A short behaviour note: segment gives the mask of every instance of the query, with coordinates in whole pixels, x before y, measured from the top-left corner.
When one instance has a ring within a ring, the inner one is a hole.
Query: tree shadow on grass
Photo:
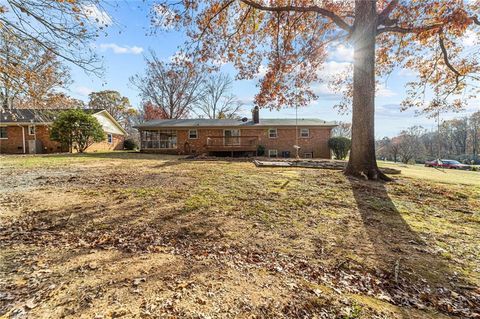
[[[376,267],[382,270],[387,279],[385,288],[391,295],[395,304],[420,307],[429,306],[446,313],[475,318],[480,306],[478,296],[469,289],[462,289],[462,287],[474,287],[466,279],[459,276],[452,266],[452,261],[447,260],[436,252],[432,244],[415,232],[405,220],[392,201],[384,183],[371,182],[350,178],[351,187],[366,233],[374,251]]]

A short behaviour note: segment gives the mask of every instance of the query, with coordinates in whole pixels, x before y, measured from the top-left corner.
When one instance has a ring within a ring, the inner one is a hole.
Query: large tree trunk
[[[377,24],[376,0],[355,0],[355,18],[353,38],[354,44],[354,62],[353,85],[352,134],[352,145],[348,164],[345,172],[346,174],[374,180],[380,179],[389,180],[377,167],[375,152],[374,119],[375,101],[375,43]]]

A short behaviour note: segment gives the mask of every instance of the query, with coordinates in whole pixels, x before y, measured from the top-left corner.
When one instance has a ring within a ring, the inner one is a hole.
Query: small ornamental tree
[[[347,138],[343,137],[333,137],[328,140],[328,144],[329,148],[333,151],[334,154],[336,159],[340,159],[342,160],[346,158],[351,147],[351,140]]]
[[[89,146],[95,142],[100,142],[105,139],[105,135],[101,125],[95,117],[81,110],[73,109],[62,112],[53,123],[50,134],[52,140],[57,141],[69,147],[70,152],[74,149],[82,154]]]

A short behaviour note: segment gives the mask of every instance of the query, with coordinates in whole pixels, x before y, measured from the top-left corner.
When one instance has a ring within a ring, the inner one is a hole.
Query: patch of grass
[[[112,152],[91,152],[70,154],[66,153],[58,154],[19,155],[0,155],[0,168],[14,167],[23,168],[48,167],[58,167],[76,164],[81,164],[116,161],[127,161],[138,160],[142,161],[147,160],[152,160],[161,161],[178,159],[180,157],[171,155],[150,154],[128,151],[116,151]]]
[[[12,250],[21,247],[12,274],[20,264],[26,274],[34,271],[21,251],[39,251],[43,253],[32,258],[45,258],[55,275],[77,299],[78,286],[95,279],[103,290],[101,297],[91,299],[105,302],[106,307],[111,304],[110,296],[117,295],[121,303],[132,305],[140,299],[131,290],[133,283],[110,277],[118,270],[132,273],[132,278],[147,277],[138,285],[158,308],[166,300],[171,300],[178,287],[185,284],[189,287],[183,298],[168,306],[182,308],[180,314],[209,313],[210,306],[220,307],[225,304],[238,313],[260,309],[273,318],[280,318],[284,303],[311,305],[307,310],[337,307],[336,318],[368,318],[380,313],[385,318],[436,318],[427,311],[395,306],[381,299],[376,291],[361,290],[381,282],[383,288],[394,289],[392,269],[398,260],[405,293],[414,294],[426,286],[433,295],[439,287],[450,287],[456,277],[473,286],[480,283],[478,268],[480,232],[480,192],[477,186],[441,182],[410,176],[407,170],[392,183],[378,183],[346,178],[340,171],[281,168],[257,168],[249,162],[178,161],[176,157],[121,152],[47,157],[6,157],[7,165],[1,160],[0,183],[7,175],[10,193],[3,195],[0,207],[16,211],[15,218],[6,216],[1,220],[16,227],[3,227],[0,235],[10,247],[9,258],[16,258]],[[183,261],[165,269],[151,268],[152,253],[165,251]],[[70,254],[79,254],[83,248],[88,262],[73,269],[63,269],[66,260],[70,262]],[[107,260],[104,265],[89,266],[95,250],[95,260],[103,260],[109,253],[120,259]],[[104,308],[97,304],[83,309],[91,317]],[[244,296],[257,296],[255,300],[242,299],[241,304],[235,301]],[[418,168],[428,175],[429,168]],[[5,277],[14,277],[5,269]],[[53,168],[45,172],[44,166]],[[52,306],[58,300],[50,300]]]
[[[467,171],[452,169],[438,169],[429,167],[419,164],[411,165],[389,162],[378,161],[378,165],[381,167],[387,167],[396,168],[401,170],[401,175],[412,178],[450,184],[459,184],[480,186],[480,172],[476,171]]]

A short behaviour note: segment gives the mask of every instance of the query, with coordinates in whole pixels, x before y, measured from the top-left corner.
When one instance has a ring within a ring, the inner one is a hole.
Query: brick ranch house
[[[254,108],[253,113],[253,120],[245,118],[240,120],[222,119],[188,119],[154,120],[146,122],[135,127],[139,130],[141,143],[140,147],[142,152],[151,152],[182,155],[193,154],[202,154],[231,156],[240,155],[257,155],[258,146],[263,146],[266,156],[273,157],[296,157],[296,145],[300,147],[299,156],[303,158],[331,158],[330,151],[328,147],[328,140],[331,136],[331,130],[337,125],[332,122],[328,122],[318,119],[259,119],[259,108]]]
[[[0,110],[0,154],[28,154],[65,152],[69,150],[64,148],[59,143],[51,140],[49,129],[59,112],[63,110],[16,109],[7,111]],[[123,149],[123,144],[126,134],[126,132],[112,116],[106,110],[92,109],[84,111],[91,113],[101,124],[106,136],[105,141],[93,144],[87,148],[88,152],[96,151],[119,150]]]

